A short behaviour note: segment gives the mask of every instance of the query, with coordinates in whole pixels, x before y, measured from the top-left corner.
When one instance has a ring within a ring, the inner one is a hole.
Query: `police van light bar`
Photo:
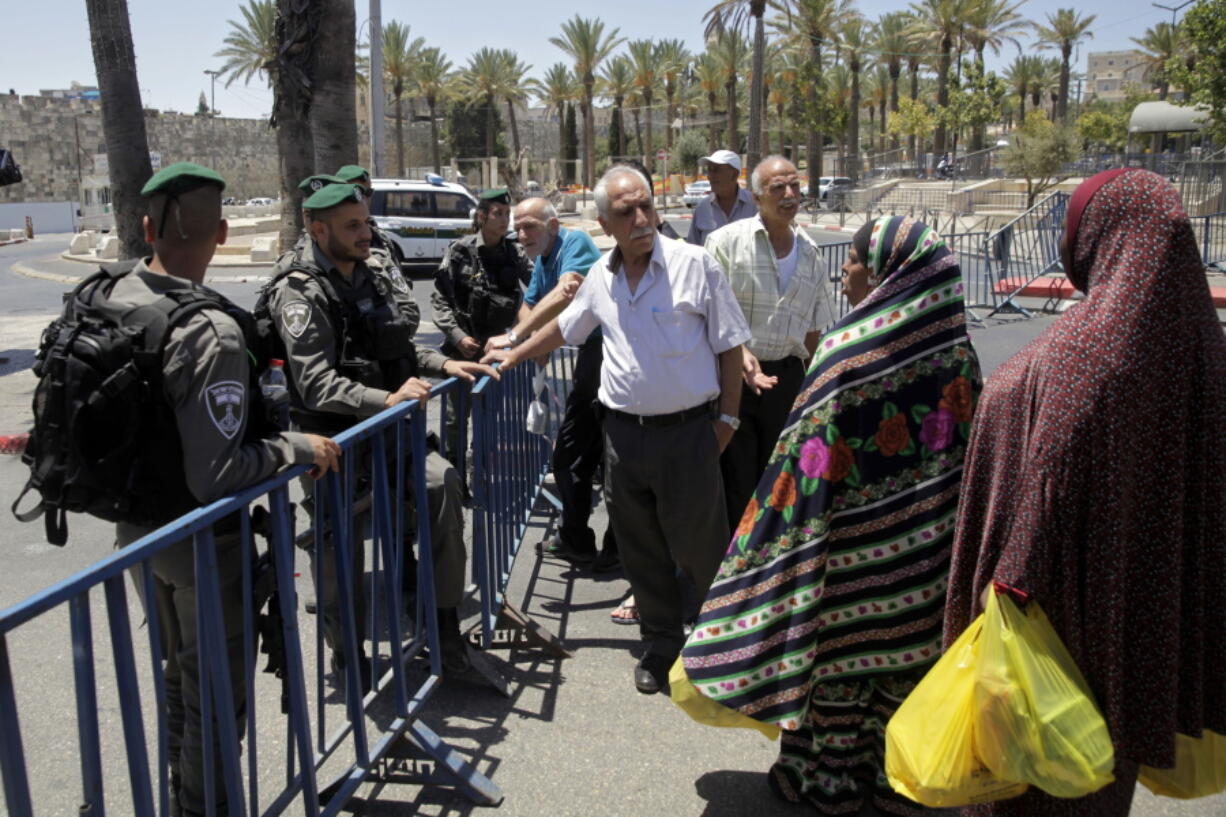
[[[425,177],[426,182],[432,185],[441,186],[445,184],[445,180],[439,175],[432,173],[427,173]]]

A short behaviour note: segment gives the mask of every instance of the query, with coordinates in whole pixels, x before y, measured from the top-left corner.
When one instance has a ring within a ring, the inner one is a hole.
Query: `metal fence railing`
[[[570,656],[558,640],[511,605],[504,594],[517,556],[541,499],[557,511],[561,502],[546,489],[545,482],[551,468],[551,455],[572,385],[578,349],[565,346],[553,353],[543,368],[531,363],[505,372],[500,380],[482,379],[473,389],[474,412],[473,523],[473,569],[481,604],[481,646],[485,649],[533,644],[561,657]],[[545,434],[531,433],[524,420],[534,399],[544,404]],[[534,385],[544,384],[538,396]]]
[[[395,406],[339,434],[342,470],[315,482],[312,532],[296,536],[290,489],[306,469],[300,466],[186,515],[95,564],[0,613],[0,763],[7,813],[20,817],[41,813],[133,814],[143,817],[169,813],[168,736],[162,626],[155,604],[147,607],[147,644],[134,636],[124,574],[131,573],[144,599],[156,593],[153,559],[192,539],[199,629],[199,682],[203,744],[218,749],[204,752],[205,810],[214,814],[214,781],[223,781],[229,815],[278,815],[291,808],[311,816],[338,814],[359,785],[392,754],[423,759],[432,768],[422,781],[452,785],[477,804],[497,804],[503,795],[422,721],[422,710],[439,684],[442,672],[425,470],[428,451],[424,408],[415,402]],[[320,600],[313,645],[300,635],[312,618],[300,615],[294,580],[298,547],[315,548],[317,572],[330,559],[343,638],[340,678],[325,675],[324,602]],[[255,672],[259,608],[253,600],[257,528],[265,533],[278,591],[268,611],[281,625],[260,631],[284,645],[282,678]],[[234,644],[233,600],[223,609],[215,524],[233,519],[239,544],[224,563],[231,574],[241,570],[242,679],[245,701],[235,701],[226,644]],[[62,711],[29,704],[46,699],[45,680],[30,675],[31,658],[59,654],[72,666],[55,667],[59,677],[75,679],[75,704]],[[24,747],[51,734],[63,741],[74,770],[30,768]],[[417,541],[417,602],[406,624],[401,579],[412,540]],[[46,643],[47,619],[66,609],[70,627],[65,645]],[[363,696],[360,665],[368,639],[373,691]],[[119,703],[102,703],[98,687],[112,675]],[[351,560],[364,539],[370,539],[369,572]],[[452,380],[435,387],[434,394],[454,394],[468,386]],[[369,594],[365,619],[355,614],[355,593]],[[423,671],[409,671],[408,662],[430,651]],[[92,621],[102,596],[105,631]],[[409,522],[404,497],[422,511]],[[267,525],[261,525],[257,504],[266,502]],[[372,709],[379,692],[386,693],[377,712]],[[100,729],[102,718],[122,728]],[[370,480],[358,497],[360,479]]]
[[[990,315],[1005,311],[1031,316],[1029,311],[1015,301],[1038,278],[1061,268],[1059,247],[1069,197],[1068,193],[1056,192],[1044,198],[1024,213],[985,237],[984,254],[987,266],[985,278],[993,283],[987,292],[981,292],[977,300],[968,302],[971,307],[991,307]]]
[[[1208,265],[1226,263],[1226,211],[1203,216],[1195,216],[1190,219],[1204,263]]]

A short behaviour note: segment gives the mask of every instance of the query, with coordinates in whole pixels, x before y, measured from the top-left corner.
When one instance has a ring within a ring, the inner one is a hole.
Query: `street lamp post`
[[[210,115],[216,115],[215,98],[215,86],[216,78],[223,72],[219,70],[214,70],[206,69],[202,72],[210,76],[211,80],[210,93]]]
[[[1195,0],[1185,0],[1185,1],[1176,6],[1173,7],[1154,2],[1150,4],[1161,9],[1170,11],[1172,14],[1172,19],[1171,24],[1173,29],[1176,25],[1176,16],[1178,11],[1191,4]]]

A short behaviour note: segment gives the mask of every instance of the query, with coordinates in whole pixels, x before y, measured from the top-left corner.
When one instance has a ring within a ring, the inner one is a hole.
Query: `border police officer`
[[[414,347],[408,322],[397,308],[392,288],[367,265],[371,239],[365,188],[350,184],[327,184],[303,202],[310,242],[287,253],[277,263],[272,281],[262,297],[286,348],[292,399],[291,417],[298,428],[332,434],[403,401],[426,399],[431,385],[417,375],[456,376],[472,381],[478,374],[495,374],[479,363],[449,360],[436,351]],[[458,606],[463,594],[466,556],[463,539],[463,486],[457,474],[437,453],[431,452],[426,461],[436,592],[445,669],[461,673],[469,664],[459,628]],[[344,667],[334,561],[329,551],[321,564],[320,609],[324,617],[325,637],[333,652],[333,669]],[[354,547],[353,561],[355,581],[363,575],[364,548]],[[358,622],[364,620],[365,599],[360,591],[354,594]]]
[[[152,177],[141,191],[150,204],[144,223],[145,240],[152,244],[155,252],[114,284],[110,301],[139,307],[155,303],[169,293],[200,292],[224,307],[197,310],[169,331],[163,354],[163,396],[173,411],[178,440],[149,440],[145,455],[163,458],[181,453],[183,480],[194,498],[203,505],[266,478],[284,465],[313,463],[323,472],[336,466],[340,450],[333,441],[322,436],[287,432],[260,437],[258,389],[254,389],[244,330],[232,314],[241,311],[201,285],[217,244],[225,242],[228,224],[221,216],[222,177],[212,170],[187,162],[170,165]],[[205,806],[194,561],[192,542],[185,539],[152,557],[155,597],[142,601],[157,607],[164,656],[173,808],[189,815],[204,814]],[[235,708],[241,719],[245,706],[241,581],[242,559],[252,557],[239,540],[235,518],[218,522],[215,532],[224,628]],[[219,750],[214,745],[214,795],[218,815],[227,813]],[[128,545],[158,527],[118,523],[117,546]]]

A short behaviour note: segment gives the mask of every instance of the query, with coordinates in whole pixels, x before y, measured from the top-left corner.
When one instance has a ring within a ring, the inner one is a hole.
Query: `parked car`
[[[855,186],[851,179],[847,177],[831,177],[829,180],[823,179],[823,183],[819,188],[819,200],[830,207],[832,200],[845,197]]]
[[[472,231],[472,212],[477,206],[477,199],[462,185],[447,182],[431,173],[427,180],[373,179],[370,211],[376,223],[392,235],[400,247],[407,264],[437,263],[453,241]]]
[[[247,206],[271,206],[274,202],[273,198],[263,197],[256,197],[248,200],[246,203]]]
[[[692,208],[712,193],[709,180],[698,180],[686,186],[683,196],[683,202],[687,207]]]

